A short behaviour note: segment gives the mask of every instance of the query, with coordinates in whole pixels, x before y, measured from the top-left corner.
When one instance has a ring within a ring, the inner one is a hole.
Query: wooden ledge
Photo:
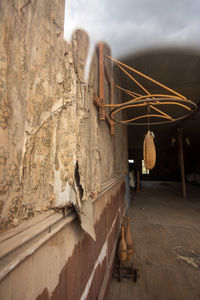
[[[12,229],[5,233],[1,236],[0,253],[0,280],[2,280],[8,273],[14,269],[28,257],[31,255],[48,240],[65,226],[73,221],[77,216],[77,215],[74,211],[70,210],[66,216],[64,216],[53,211],[45,213],[32,219],[29,224],[21,224],[17,227]],[[28,225],[27,228],[24,227]]]
[[[53,210],[48,211],[34,217],[28,221],[17,226],[18,227],[13,228],[8,231],[1,234],[0,239],[0,281],[28,257],[34,253],[40,247],[64,227],[74,221],[77,217],[76,212],[72,209],[68,209],[66,217],[62,214],[58,213]],[[103,194],[124,179],[123,175],[109,180],[102,185],[102,189],[100,193],[93,201],[94,202],[100,198]]]

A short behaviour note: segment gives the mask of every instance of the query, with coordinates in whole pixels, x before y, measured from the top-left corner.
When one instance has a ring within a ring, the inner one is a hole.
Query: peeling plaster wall
[[[116,135],[111,137],[109,127],[105,122],[99,121],[98,113],[93,103],[93,92],[98,89],[97,62],[96,52],[94,54],[88,83],[84,82],[84,66],[87,55],[89,39],[86,33],[80,30],[75,31],[70,45],[63,40],[64,0],[44,1],[2,0],[0,4],[0,162],[0,230],[4,231],[32,217],[37,214],[55,207],[62,207],[72,203],[77,207],[81,207],[81,202],[95,197],[100,191],[103,183],[119,175],[124,175],[127,171],[127,150],[126,127],[116,126]],[[78,161],[79,188],[75,179],[75,171]],[[116,93],[116,98],[121,96]],[[79,190],[81,185],[82,195]]]

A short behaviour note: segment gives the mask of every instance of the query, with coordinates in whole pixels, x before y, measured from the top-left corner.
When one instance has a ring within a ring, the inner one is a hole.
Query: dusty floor
[[[136,266],[139,270],[139,278],[137,283],[133,283],[132,279],[122,279],[121,283],[112,278],[106,299],[111,300],[121,299],[148,300],[177,300],[193,300],[200,299],[200,188],[192,185],[187,186],[188,198],[184,201],[180,194],[181,188],[179,183],[145,182],[144,180],[141,192],[135,194],[135,198],[129,211],[129,215],[131,218],[131,228],[134,241],[134,258]]]

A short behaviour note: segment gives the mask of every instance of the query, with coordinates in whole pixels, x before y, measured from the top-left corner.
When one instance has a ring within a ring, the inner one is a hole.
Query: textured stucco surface
[[[62,207],[72,203],[79,210],[82,202],[94,197],[98,194],[104,182],[119,175],[124,175],[127,170],[127,162],[126,127],[116,126],[115,135],[111,137],[109,126],[104,121],[100,121],[97,110],[93,103],[93,93],[98,91],[97,60],[97,53],[94,53],[88,81],[84,82],[84,66],[87,55],[89,39],[85,32],[78,30],[74,33],[70,45],[63,40],[64,0],[46,1],[31,1],[30,3],[20,0],[3,1],[0,4],[0,166],[0,209],[1,215],[0,230],[3,231],[22,222],[39,213],[57,207]],[[116,92],[116,98],[121,96]],[[24,3],[28,3],[22,10]]]

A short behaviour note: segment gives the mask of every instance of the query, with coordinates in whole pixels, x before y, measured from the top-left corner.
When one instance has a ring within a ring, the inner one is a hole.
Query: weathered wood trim
[[[36,216],[31,219],[28,220],[16,227],[11,229],[8,231],[1,233],[0,238],[0,244],[4,241],[10,239],[11,237],[16,235],[28,229],[29,228],[34,226],[34,225],[39,223],[47,218],[51,217],[50,216],[55,214],[55,211],[53,210],[49,210],[51,211],[44,212]]]
[[[124,176],[120,176],[113,178],[106,182],[102,185],[102,189],[101,191],[95,199],[93,199],[93,203],[99,199],[103,194],[112,188],[121,181],[121,183],[124,179]]]
[[[101,41],[101,43],[99,43],[99,95],[100,101],[102,105],[99,107],[100,119],[101,120],[105,120],[105,110],[103,106],[104,104],[104,45]]]
[[[114,82],[112,78],[111,83],[111,96],[110,103],[113,104],[114,102]],[[112,120],[110,120],[111,130],[111,135],[114,135],[115,133],[114,125],[114,121]]]
[[[94,92],[93,98],[93,102],[97,109],[98,109],[99,113],[100,120],[105,120],[110,127],[111,136],[115,134],[114,127],[114,123],[110,118],[104,106],[105,102],[104,89],[105,89],[104,82],[104,77],[107,81],[109,86],[110,96],[110,104],[114,103],[114,90],[113,79],[109,73],[108,69],[104,62],[104,43],[100,42],[102,43],[99,43],[97,48],[98,50],[98,55],[99,75],[99,86],[98,95]]]
[[[107,266],[103,281],[102,283],[98,297],[98,300],[103,300],[105,296],[106,290],[111,273],[114,259],[115,259],[115,255],[118,241],[120,233],[120,224],[118,230],[118,231],[115,239],[113,245],[112,251],[108,261],[107,262]],[[121,217],[121,219],[124,214],[125,216],[125,208],[122,214],[121,214],[120,207],[118,210],[118,214],[116,215],[114,221],[113,219],[112,225],[110,228],[108,235],[105,241],[103,247],[102,245],[101,252],[99,253],[99,257],[102,251],[106,244],[106,251],[108,251],[108,244],[109,238],[115,225],[118,216],[121,215]],[[98,259],[97,260],[98,264],[95,264],[92,274],[91,273],[93,279],[95,271],[96,270],[99,264]],[[89,286],[86,293],[85,292],[86,288],[85,289],[83,294],[81,295],[83,296],[84,292],[86,295],[87,296],[88,295],[91,284]],[[83,299],[87,299],[87,297],[83,297],[80,298]],[[92,281],[90,278],[90,280],[90,284]],[[107,255],[108,257],[108,252]]]
[[[109,260],[104,278],[100,291],[98,298],[98,300],[103,300],[105,296],[106,291],[112,269],[113,262],[115,258],[115,255],[118,241],[120,233],[120,227],[119,227],[117,235],[113,245],[113,247]],[[110,230],[110,232],[109,235],[111,232]],[[125,211],[124,212],[125,214]]]
[[[74,221],[78,217],[75,211],[69,209],[66,216],[58,213],[52,210],[44,213],[35,217],[29,221],[9,230],[1,235],[0,240],[0,280],[1,280],[14,269],[46,242],[64,227]],[[112,188],[121,181],[123,180],[123,176],[119,176],[108,181],[103,184],[102,189],[99,195],[93,201],[93,202],[97,200],[106,192]]]
[[[93,98],[93,102],[96,107],[99,111],[102,109],[104,109],[102,105],[101,99],[94,93]],[[110,119],[108,114],[105,110],[104,115],[104,120],[105,120],[107,121],[110,126],[111,124],[111,119]]]
[[[112,80],[109,73],[106,65],[104,65],[105,70],[105,74],[109,85],[111,86]]]
[[[114,135],[114,123],[110,118],[107,112],[108,111],[104,111],[104,119],[110,127],[111,133],[111,135]],[[99,111],[99,113],[102,108],[103,108],[101,100],[96,94],[95,92],[93,95],[93,102],[96,107]]]
[[[101,109],[99,108],[103,105],[102,104],[99,98],[96,94],[95,92],[93,95],[93,102],[95,105],[97,109]]]
[[[13,270],[28,257],[31,255],[40,247],[59,231],[65,226],[73,221],[77,216],[76,212],[72,212],[64,218],[61,214],[58,216],[55,212],[55,215],[49,217],[47,221],[48,227],[45,223],[44,226],[39,233],[36,228],[32,227],[30,233],[30,227],[28,233],[24,230],[23,235],[27,235],[26,242],[21,241],[20,245],[13,244],[13,240],[20,239],[17,235],[13,237],[6,241],[8,247],[10,252],[4,255],[5,251],[3,252],[1,257],[0,272],[0,280],[2,280],[7,274]],[[5,249],[4,243],[5,242],[1,243],[1,249]],[[41,226],[39,222],[36,227]],[[53,216],[53,221],[52,219]]]
[[[103,104],[104,104],[104,45],[101,41],[101,43],[99,43],[99,96]]]

